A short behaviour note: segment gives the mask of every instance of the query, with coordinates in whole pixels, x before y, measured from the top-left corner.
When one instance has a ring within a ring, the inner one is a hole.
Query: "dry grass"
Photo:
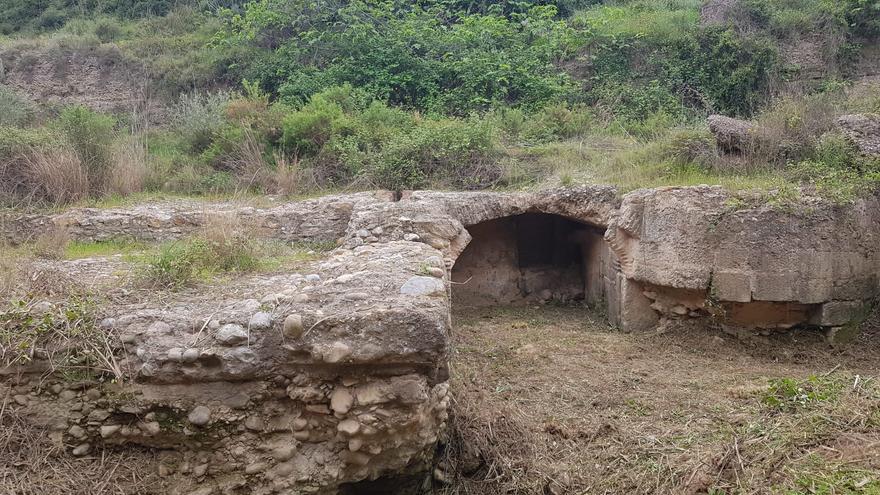
[[[197,237],[207,243],[214,256],[221,260],[233,260],[243,257],[256,259],[259,255],[259,243],[255,241],[258,237],[257,229],[246,223],[236,214],[230,213],[228,214],[212,214],[207,217],[203,226],[198,233]]]
[[[149,158],[146,143],[143,137],[135,135],[130,137],[119,143],[113,148],[111,156],[111,165],[105,186],[108,193],[121,196],[126,196],[143,191],[150,173]]]
[[[816,334],[802,331],[749,341],[734,340],[704,327],[682,327],[662,335],[618,333],[605,327],[580,308],[503,309],[459,313],[452,367],[454,410],[442,468],[453,482],[445,488],[449,494],[655,494],[874,493],[880,489],[880,397],[877,330],[874,326],[851,347],[831,351]]]
[[[59,148],[51,150],[34,149],[25,155],[24,159],[27,181],[30,187],[29,200],[44,200],[57,205],[67,204],[88,198],[90,191],[90,183],[87,170],[77,155],[71,150]]]
[[[275,166],[271,178],[271,182],[268,186],[267,191],[273,194],[277,194],[285,196],[290,196],[303,193],[307,191],[314,191],[320,188],[311,171],[303,168],[299,159],[295,158],[289,159],[281,153],[276,152],[274,156]]]
[[[66,446],[60,441],[52,440],[44,429],[34,425],[9,407],[10,398],[8,394],[0,400],[0,493],[22,495],[94,495],[163,493],[167,487],[152,468],[155,454],[148,451],[135,450],[117,451],[104,450],[82,459],[75,459],[65,452]]]
[[[70,243],[71,239],[70,233],[68,229],[61,227],[53,227],[36,238],[33,244],[33,253],[40,258],[56,260],[63,258],[67,247]]]
[[[238,178],[241,188],[247,190],[254,188],[254,186],[264,186],[270,181],[271,175],[269,167],[263,155],[264,148],[252,131],[246,130],[242,140],[239,144],[234,155],[228,160],[227,164]]]
[[[246,131],[236,153],[229,162],[232,169],[238,178],[240,189],[247,191],[256,189],[264,193],[288,196],[314,190],[318,188],[317,182],[309,171],[302,168],[300,160],[296,158],[291,159],[276,150],[273,154],[274,167],[265,159],[263,146],[251,131]]]

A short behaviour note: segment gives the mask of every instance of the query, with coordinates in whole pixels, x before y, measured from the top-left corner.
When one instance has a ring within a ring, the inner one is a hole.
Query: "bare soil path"
[[[731,494],[736,493],[880,493],[880,389],[874,379],[880,374],[880,333],[867,328],[856,342],[842,349],[831,349],[818,334],[804,330],[740,341],[715,329],[676,326],[661,334],[625,334],[610,328],[582,307],[520,307],[456,310],[452,372],[457,404],[446,460],[441,463],[441,476],[451,477],[450,493],[550,493],[554,494],[685,493]]]

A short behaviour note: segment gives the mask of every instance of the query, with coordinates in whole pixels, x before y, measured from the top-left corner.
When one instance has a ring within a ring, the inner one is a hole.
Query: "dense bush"
[[[225,92],[211,93],[194,93],[182,95],[172,109],[170,122],[171,126],[186,142],[190,149],[194,152],[201,152],[210,146],[216,134],[226,123],[225,114],[227,105],[231,99],[231,95]]]
[[[76,1],[64,0],[0,0],[0,12],[4,13],[0,21],[0,34],[8,34],[20,31],[57,29],[62,26],[69,20],[77,18],[86,18],[102,14],[109,14],[125,19],[133,19],[154,16],[163,16],[176,7],[188,7],[202,9],[225,7],[238,9],[244,1],[234,0],[80,0]]]
[[[332,88],[313,96],[303,108],[285,117],[282,144],[286,150],[308,160],[318,171],[319,175],[332,183],[341,183],[361,179],[380,187],[392,189],[404,189],[444,183],[461,187],[476,187],[490,185],[499,179],[493,167],[497,150],[497,141],[494,127],[487,119],[425,118],[388,107],[377,101],[365,106],[360,93],[348,87]]]
[[[765,100],[777,59],[774,47],[767,40],[739,35],[729,27],[698,28],[697,12],[689,6],[666,10],[656,3],[634,2],[628,6],[600,7],[586,11],[574,19],[573,23],[586,33],[589,55],[586,66],[579,69],[590,74],[587,97],[625,124],[641,121],[651,115],[662,114],[674,121],[684,120],[689,113],[708,111],[740,115],[747,115],[758,109]]]
[[[36,107],[31,101],[26,99],[10,88],[4,85],[0,84],[0,126],[21,126],[29,124],[34,118],[36,113]]]
[[[111,152],[114,134],[115,119],[110,116],[98,113],[82,106],[73,106],[63,110],[57,119],[55,123],[59,132],[63,135],[86,169],[93,191],[102,191],[111,162]]]
[[[397,105],[443,113],[462,114],[499,104],[534,106],[569,94],[574,88],[570,79],[553,62],[563,57],[573,46],[573,33],[564,22],[557,19],[555,6],[535,6],[507,15],[499,8],[488,8],[484,14],[459,12],[441,2],[425,2],[414,4],[355,0],[342,5],[326,0],[309,3],[293,3],[280,0],[262,0],[249,3],[243,15],[229,15],[229,31],[219,44],[249,43],[271,49],[250,71],[264,88],[277,92],[290,104],[300,104],[326,87],[348,83],[365,90],[371,97]]]

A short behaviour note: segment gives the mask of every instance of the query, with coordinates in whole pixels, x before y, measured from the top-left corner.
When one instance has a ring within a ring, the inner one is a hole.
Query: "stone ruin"
[[[825,328],[831,339],[842,340],[880,288],[880,197],[871,197],[843,207],[809,199],[793,208],[775,208],[707,186],[640,190],[620,196],[614,188],[599,186],[528,193],[454,192],[360,193],[259,208],[228,204],[179,203],[136,206],[128,209],[76,209],[54,214],[2,213],[0,235],[16,244],[62,227],[79,240],[104,240],[124,236],[153,242],[180,238],[197,231],[212,214],[233,213],[268,237],[288,241],[335,241],[338,247],[300,273],[242,275],[220,286],[147,297],[119,294],[102,311],[101,329],[111,336],[120,375],[115,381],[69,381],[52,373],[48,361],[39,359],[0,371],[0,394],[12,399],[7,406],[41,428],[72,456],[87,456],[100,449],[155,448],[174,459],[162,468],[171,493],[207,495],[225,493],[418,493],[428,481],[436,446],[445,429],[450,401],[448,362],[451,306],[580,301],[604,309],[610,323],[627,332],[647,331],[676,320],[713,322],[732,330],[769,331],[810,326]],[[118,258],[45,262],[100,294],[117,292],[125,261]]]

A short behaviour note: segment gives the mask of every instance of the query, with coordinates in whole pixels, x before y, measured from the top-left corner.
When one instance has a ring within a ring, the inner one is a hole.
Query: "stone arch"
[[[548,300],[570,301],[579,300],[595,305],[604,304],[613,289],[615,257],[604,240],[604,227],[557,214],[534,211],[520,211],[510,215],[480,221],[465,227],[472,240],[459,255],[452,268],[453,296],[455,304],[477,306]]]

